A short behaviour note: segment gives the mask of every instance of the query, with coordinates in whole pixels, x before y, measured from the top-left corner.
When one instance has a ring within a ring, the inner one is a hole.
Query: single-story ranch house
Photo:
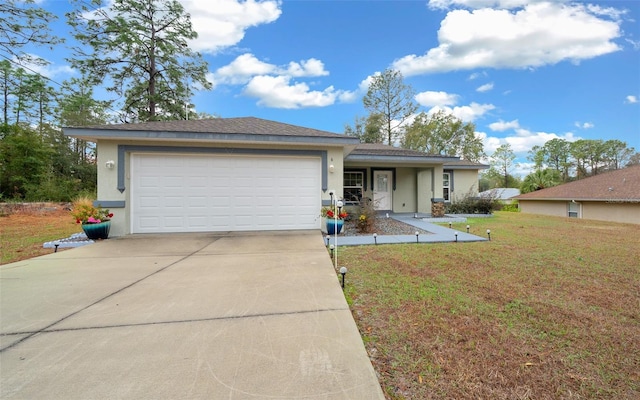
[[[522,212],[528,213],[598,220],[616,222],[640,224],[640,164],[622,169],[612,171],[576,181],[532,192],[515,197]]]
[[[98,187],[97,203],[113,211],[111,234],[117,236],[135,233],[320,229],[320,209],[331,202],[330,191],[347,204],[355,204],[360,198],[369,198],[380,211],[431,213],[431,204],[452,201],[469,193],[477,193],[478,171],[488,166],[468,162],[455,157],[428,154],[379,144],[362,144],[354,137],[251,117],[196,120],[167,121],[64,128],[65,135],[97,143]]]

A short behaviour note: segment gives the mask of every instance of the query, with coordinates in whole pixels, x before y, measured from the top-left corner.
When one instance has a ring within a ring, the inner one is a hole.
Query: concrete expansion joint
[[[178,324],[205,322],[233,320],[248,319],[294,315],[321,313],[339,311],[350,311],[348,307],[342,308],[329,308],[309,310],[304,310],[287,312],[265,313],[252,314],[232,316],[216,317],[192,319],[164,321],[147,322],[143,323],[123,324],[101,325],[80,327],[53,329],[47,328],[36,331],[9,332],[0,334],[0,336],[11,336],[28,334],[30,335],[56,333],[73,331],[96,330],[119,328],[150,326]]]

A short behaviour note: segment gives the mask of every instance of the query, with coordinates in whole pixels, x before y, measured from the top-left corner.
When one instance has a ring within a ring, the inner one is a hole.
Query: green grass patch
[[[505,212],[498,212],[491,218],[477,218],[451,226],[463,232],[469,223],[471,232],[483,236],[490,228],[492,241],[472,243],[414,244],[349,247],[340,249],[341,263],[350,269],[346,295],[388,399],[470,398],[640,398],[640,245],[640,226]]]

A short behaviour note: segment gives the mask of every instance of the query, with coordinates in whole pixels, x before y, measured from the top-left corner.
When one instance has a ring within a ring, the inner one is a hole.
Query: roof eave
[[[588,202],[598,202],[621,203],[640,203],[640,198],[636,199],[630,198],[624,199],[602,198],[589,198],[567,197],[556,197],[534,198],[528,198],[524,197],[517,196],[511,198],[516,200],[535,201],[565,201]]]
[[[345,162],[366,162],[370,161],[381,162],[408,163],[422,163],[426,164],[443,163],[448,161],[452,161],[450,157],[424,157],[402,156],[378,155],[368,155],[360,154],[356,155],[350,154],[345,158]]]
[[[471,170],[488,169],[489,167],[490,166],[484,164],[470,165],[455,166],[447,165],[445,163],[444,167],[445,169],[458,170]]]

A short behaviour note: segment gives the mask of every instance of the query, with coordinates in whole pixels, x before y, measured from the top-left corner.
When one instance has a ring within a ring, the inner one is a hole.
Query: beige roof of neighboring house
[[[520,200],[570,200],[593,201],[640,201],[640,164],[622,169],[612,171],[557,186],[544,189],[520,195],[513,198]]]

